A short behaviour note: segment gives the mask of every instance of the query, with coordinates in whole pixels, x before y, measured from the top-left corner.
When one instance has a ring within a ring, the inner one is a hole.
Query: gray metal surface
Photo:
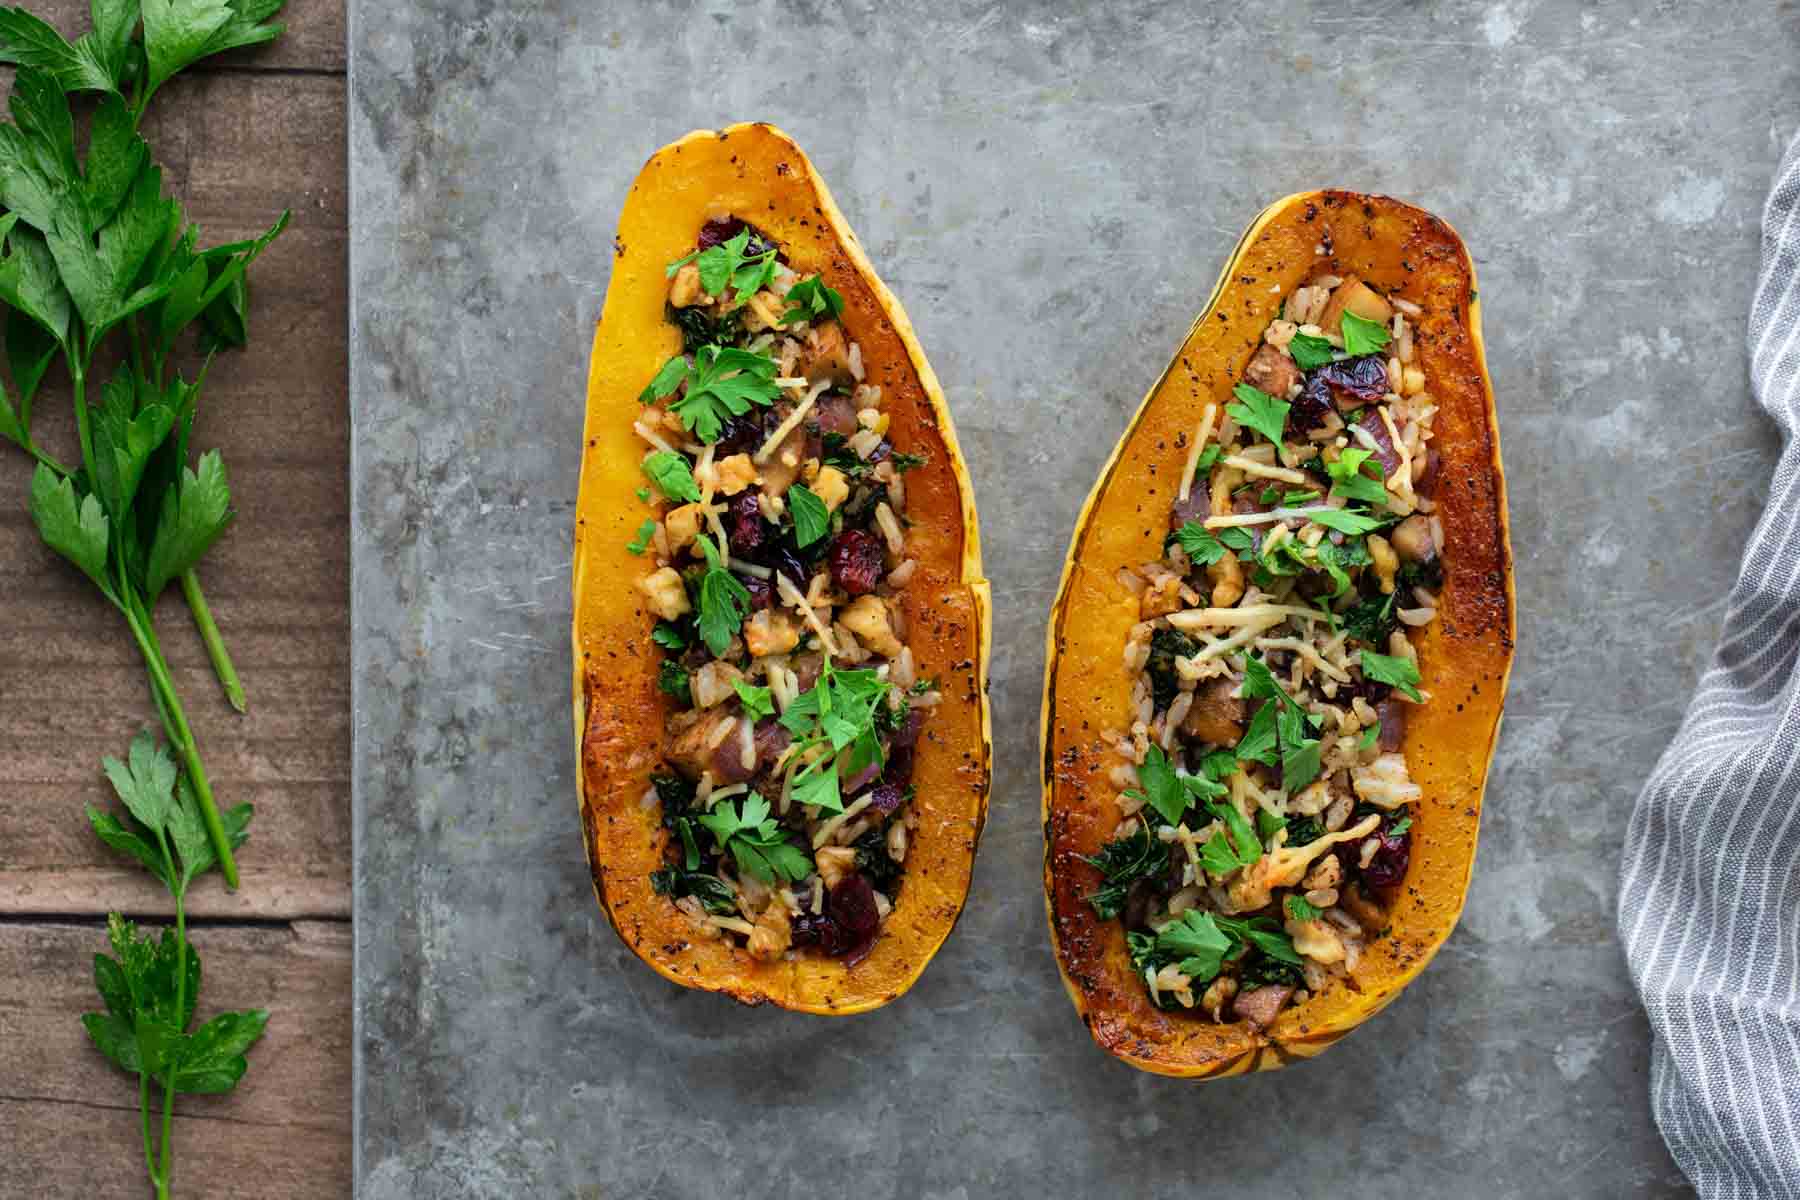
[[[1791,5],[1463,4],[1083,5],[652,5],[354,2],[351,77],[359,1183],[363,1196],[914,1196],[1291,1195],[1664,1196],[1685,1191],[1647,1115],[1646,1034],[1613,937],[1617,848],[1629,805],[1701,668],[1775,448],[1747,393],[1743,333],[1761,200],[1782,143],[1800,120],[1800,17]],[[1521,612],[1520,653],[1466,918],[1432,968],[1387,1011],[1313,1064],[1251,1079],[1196,1085],[1138,1075],[1095,1050],[1062,994],[1043,925],[1035,749],[1043,624],[1075,511],[1129,413],[1179,341],[1242,226],[1271,198],[1323,184],[1392,192],[1448,216],[1477,256],[1511,487]],[[946,388],[973,468],[996,603],[995,791],[967,916],[919,985],[885,1011],[839,1022],[747,1009],[663,983],[627,952],[595,909],[578,835],[567,689],[570,535],[587,356],[623,192],[649,152],[693,127],[772,119],[803,142],[912,318]]]

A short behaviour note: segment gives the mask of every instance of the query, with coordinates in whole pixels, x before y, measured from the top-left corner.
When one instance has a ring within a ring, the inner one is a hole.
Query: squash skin
[[[844,1015],[880,1007],[910,988],[949,933],[962,909],[987,808],[992,737],[987,694],[991,598],[981,571],[979,533],[970,485],[944,396],[898,301],[885,288],[807,157],[787,135],[767,124],[739,124],[720,131],[695,131],[653,154],[633,184],[617,227],[612,275],[592,349],[573,563],[574,712],[582,831],[598,902],[625,943],[660,975],[684,986],[809,1013]],[[647,562],[625,551],[648,511],[636,497],[643,446],[631,429],[641,389],[682,342],[664,314],[667,263],[689,252],[706,218],[731,213],[749,220],[778,242],[792,268],[818,274],[845,298],[844,326],[862,346],[867,381],[881,386],[895,445],[930,458],[906,475],[910,553],[920,564],[903,597],[919,676],[937,678],[944,699],[924,723],[915,765],[917,827],[911,837],[904,884],[870,954],[853,967],[814,953],[762,964],[726,940],[696,939],[686,918],[649,884],[669,835],[640,800],[658,769],[669,700],[655,686],[661,653],[649,639],[655,620],[634,584]]]
[[[1420,972],[1451,932],[1462,910],[1474,859],[1482,795],[1496,740],[1515,641],[1515,600],[1504,481],[1492,392],[1485,365],[1473,266],[1461,240],[1440,218],[1390,198],[1340,191],[1289,195],[1263,211],[1244,234],[1184,343],[1137,411],[1081,511],[1049,624],[1041,734],[1046,902],[1058,966],[1075,1007],[1101,1048],[1139,1069],[1174,1077],[1209,1078],[1272,1069],[1316,1055],[1384,1007]],[[1440,406],[1434,425],[1440,466],[1432,494],[1439,500],[1449,575],[1437,621],[1414,636],[1430,704],[1410,709],[1402,748],[1426,799],[1416,807],[1411,866],[1391,912],[1391,932],[1369,944],[1355,981],[1283,1011],[1262,1034],[1243,1021],[1222,1025],[1156,1008],[1131,968],[1120,924],[1098,919],[1085,899],[1101,878],[1080,856],[1095,854],[1121,820],[1100,730],[1128,728],[1130,682],[1120,661],[1129,630],[1139,617],[1136,597],[1116,581],[1118,569],[1158,559],[1186,448],[1207,399],[1221,406],[1285,297],[1314,273],[1351,274],[1424,306],[1427,314],[1415,323],[1415,355]],[[1329,255],[1314,255],[1329,228]]]

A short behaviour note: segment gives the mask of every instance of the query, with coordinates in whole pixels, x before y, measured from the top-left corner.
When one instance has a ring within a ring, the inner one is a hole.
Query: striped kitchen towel
[[[1730,600],[1719,646],[1679,731],[1645,786],[1627,830],[1618,929],[1653,1030],[1651,1097],[1655,1118],[1675,1158],[1704,1198],[1800,1197],[1800,670],[1800,414],[1800,141],[1799,136],[1788,146],[1764,214],[1761,273],[1752,301],[1748,335],[1753,390],[1782,430],[1784,445],[1766,509],[1751,537]]]

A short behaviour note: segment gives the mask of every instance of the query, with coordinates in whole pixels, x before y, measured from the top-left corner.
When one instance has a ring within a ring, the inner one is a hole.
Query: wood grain
[[[216,56],[204,69],[216,71],[312,71],[343,74],[346,60],[346,16],[344,0],[289,0],[277,20],[287,26],[287,31],[272,44]],[[88,0],[38,0],[23,6],[58,29],[66,37],[76,37],[90,27]],[[170,87],[178,89],[187,85],[191,74],[183,73]]]
[[[350,1184],[350,996],[352,951],[349,925],[339,922],[301,922],[278,928],[190,928],[190,939],[203,957],[204,981],[199,1021],[221,1010],[263,1007],[272,1012],[267,1032],[250,1054],[250,1068],[237,1090],[229,1095],[178,1097],[174,1127],[175,1189],[179,1196],[341,1197]],[[31,981],[30,988],[0,987],[0,1043],[8,1047],[0,1076],[0,1146],[7,1150],[5,1194],[41,1197],[138,1197],[146,1194],[135,1081],[112,1066],[89,1042],[78,1015],[100,1008],[92,983],[92,956],[108,948],[102,924],[0,925],[0,981]],[[28,1179],[29,1191],[11,1190]]]
[[[196,81],[189,97],[168,107],[148,135],[168,167],[168,184],[210,240],[232,240],[266,226],[285,204],[295,208],[291,226],[254,267],[250,346],[219,359],[209,375],[196,442],[223,450],[236,498],[238,522],[202,564],[202,581],[249,692],[250,712],[240,717],[226,705],[179,595],[166,595],[157,622],[221,804],[255,803],[251,842],[240,855],[244,886],[235,894],[207,887],[192,899],[198,915],[277,917],[349,916],[348,488],[346,219],[343,79],[215,73]],[[0,455],[0,594],[10,598],[0,632],[0,766],[11,786],[0,790],[0,913],[100,913],[124,903],[138,911],[170,911],[155,881],[123,866],[88,830],[83,806],[110,802],[98,765],[101,755],[121,753],[135,729],[155,723],[140,664],[122,623],[86,581],[41,543],[21,503],[29,476],[23,455]],[[39,401],[41,441],[73,458],[72,420],[65,384]]]
[[[182,1097],[175,1121],[176,1195],[338,1197],[351,1191],[352,952],[350,926],[346,79],[343,0],[289,0],[286,35],[272,45],[222,56],[173,82],[155,103],[143,130],[205,245],[254,235],[291,207],[292,224],[252,271],[251,347],[217,360],[208,379],[196,441],[223,451],[235,493],[238,522],[202,564],[202,580],[249,691],[250,713],[239,717],[225,702],[179,596],[164,598],[156,622],[221,802],[258,806],[236,894],[209,877],[188,901],[191,915],[226,919],[189,928],[207,969],[201,1011],[266,1006],[274,1015],[240,1090],[226,1097]],[[0,1069],[0,1194],[55,1198],[146,1196],[134,1085],[89,1046],[78,1016],[96,1007],[91,957],[107,945],[101,914],[116,908],[139,917],[171,911],[159,886],[103,848],[88,829],[83,806],[113,803],[97,769],[100,755],[121,753],[135,729],[156,724],[139,659],[116,614],[40,542],[23,507],[29,473],[22,456],[0,446],[0,779]],[[39,401],[39,438],[60,454],[73,447],[67,380],[54,380]],[[69,35],[86,29],[86,0],[54,0],[34,7]]]

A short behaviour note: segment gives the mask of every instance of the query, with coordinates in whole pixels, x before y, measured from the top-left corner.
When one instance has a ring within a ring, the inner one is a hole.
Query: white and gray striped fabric
[[[1627,831],[1618,930],[1654,1032],[1651,1096],[1655,1118],[1677,1162],[1704,1198],[1800,1197],[1800,663],[1800,350],[1800,136],[1785,153],[1763,220],[1762,267],[1751,308],[1748,336],[1754,394],[1783,430],[1784,446],[1766,510],[1751,537],[1730,599],[1721,643],[1676,737],[1646,784]]]

